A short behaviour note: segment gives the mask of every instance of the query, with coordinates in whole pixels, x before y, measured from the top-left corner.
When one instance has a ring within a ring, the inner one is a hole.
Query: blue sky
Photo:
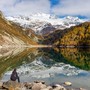
[[[57,6],[60,1],[61,0],[50,0],[51,8],[55,6],[56,4]]]
[[[28,15],[32,14],[41,13],[54,14],[60,17],[66,16],[70,15],[68,16],[79,16],[81,18],[90,18],[90,7],[89,3],[90,5],[90,0],[0,0],[0,10],[4,12],[5,15],[9,16],[13,15],[11,16],[20,15]]]

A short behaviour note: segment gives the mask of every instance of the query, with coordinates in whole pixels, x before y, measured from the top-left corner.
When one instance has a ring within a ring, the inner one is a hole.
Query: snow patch
[[[63,18],[59,18],[55,16],[49,14],[40,13],[32,15],[31,15],[27,17],[28,16],[24,16],[12,17],[6,17],[7,20],[14,22],[25,28],[30,28],[36,32],[36,33],[41,34],[43,33],[41,32],[44,28],[49,27],[50,27],[50,26],[55,28],[58,29],[62,29],[62,30],[66,28],[71,28],[69,27],[77,25],[86,21],[87,20],[81,19],[77,18],[79,17],[74,17],[68,16]]]

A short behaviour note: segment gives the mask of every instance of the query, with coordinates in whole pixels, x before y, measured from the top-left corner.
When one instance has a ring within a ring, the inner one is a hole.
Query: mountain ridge
[[[0,12],[0,45],[4,46],[11,45],[18,45],[16,46],[21,45],[36,45],[37,43],[33,41],[27,36],[23,33],[22,28],[17,26],[17,25],[14,24],[14,25],[8,21],[7,21],[2,12]]]
[[[76,26],[73,26],[67,29],[62,30],[58,30],[53,33],[49,34],[44,36],[44,40],[42,42],[45,44],[46,43],[50,45],[59,46],[90,46],[90,22],[85,22]]]
[[[10,17],[6,17],[7,20],[14,22],[18,24],[24,28],[28,28],[32,29],[35,33],[40,35],[44,34],[51,33],[56,30],[59,29],[63,30],[63,29],[67,28],[71,28],[69,27],[77,25],[86,21],[84,19],[80,19],[77,17],[68,16],[63,18],[59,18],[55,16],[48,14],[41,13],[43,14],[37,13],[39,14],[35,14],[28,16],[24,16]],[[48,29],[50,30],[47,30]]]
[[[1,39],[0,43],[1,45],[5,43],[7,45],[11,44],[14,45],[18,44],[19,45],[38,45],[38,44],[59,46],[83,46],[90,45],[90,39],[89,41],[90,37],[89,33],[90,31],[90,22],[85,22],[85,21],[80,19],[77,17],[72,17],[68,16],[63,18],[64,19],[59,19],[54,16],[50,16],[49,14],[41,14],[35,15],[29,18],[30,17],[19,17],[19,19],[17,18],[12,18],[12,20],[8,20],[9,19],[4,17],[2,12],[1,11],[0,20],[0,41]],[[38,26],[36,25],[39,25],[40,30],[41,28],[40,32],[35,32],[35,30],[32,30],[31,27],[32,26],[35,28],[37,27],[36,31],[37,29],[38,31]],[[60,26],[61,25],[66,25],[63,29],[59,27],[59,29],[55,27],[55,24]],[[48,23],[43,21],[44,20],[48,21]],[[26,27],[29,25],[30,27]],[[13,21],[13,19],[14,19],[16,20]],[[52,22],[52,23],[49,22],[53,21]],[[43,16],[42,18],[40,17]],[[19,22],[16,21],[21,21]],[[26,24],[27,26],[24,25]],[[44,25],[44,27],[42,26]],[[32,22],[32,25],[31,24]],[[43,25],[42,24],[43,22]]]

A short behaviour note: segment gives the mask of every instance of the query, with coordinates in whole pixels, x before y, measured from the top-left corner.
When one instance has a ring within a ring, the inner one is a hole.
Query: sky
[[[66,16],[79,16],[81,18],[90,18],[90,0],[0,0],[0,10],[7,16],[23,15],[27,15],[39,13],[53,14],[61,17]]]

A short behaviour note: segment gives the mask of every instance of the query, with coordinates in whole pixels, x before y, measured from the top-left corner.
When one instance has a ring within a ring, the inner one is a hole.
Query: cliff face
[[[3,45],[1,46],[6,45],[27,45],[25,44],[30,45],[34,45],[38,44],[34,41],[31,40],[33,39],[31,39],[26,35],[24,33],[21,27],[20,27],[16,25],[14,25],[5,19],[1,11],[0,14],[0,45]]]

